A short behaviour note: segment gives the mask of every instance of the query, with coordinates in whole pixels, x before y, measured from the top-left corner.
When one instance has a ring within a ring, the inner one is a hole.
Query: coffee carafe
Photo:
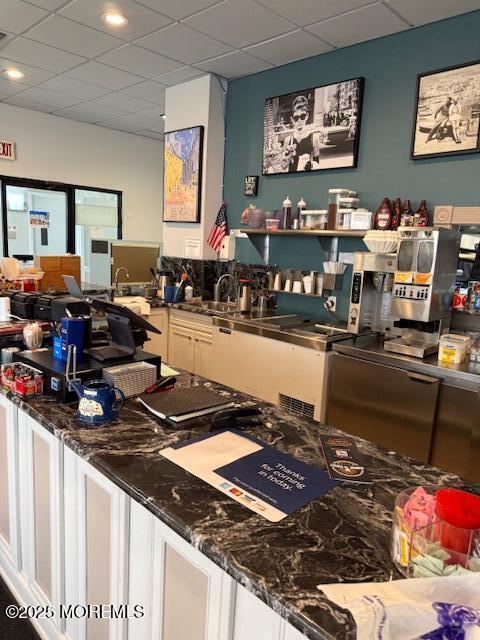
[[[247,313],[251,311],[252,299],[252,294],[251,281],[247,279],[240,279],[238,285],[237,306],[237,310],[243,313]]]

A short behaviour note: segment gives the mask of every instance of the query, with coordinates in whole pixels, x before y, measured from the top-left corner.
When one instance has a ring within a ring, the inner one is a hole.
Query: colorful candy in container
[[[459,489],[428,487],[415,487],[398,494],[396,501],[393,522],[391,554],[398,569],[407,577],[426,577],[456,575],[472,572],[480,572],[480,496]]]

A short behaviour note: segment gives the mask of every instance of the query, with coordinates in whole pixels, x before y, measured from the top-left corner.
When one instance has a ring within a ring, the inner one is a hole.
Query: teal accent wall
[[[437,204],[480,205],[480,154],[476,154],[414,161],[410,159],[410,147],[416,89],[416,74],[480,59],[480,10],[454,18],[307,59],[229,82],[227,103],[224,196],[227,203],[230,228],[239,228],[241,211],[251,202],[267,210],[279,209],[286,194],[295,203],[303,196],[310,208],[325,208],[329,187],[349,187],[359,192],[362,205],[375,210],[383,195],[409,197],[414,205],[422,198],[426,199],[431,210]],[[265,98],[347,79],[363,75],[365,82],[361,133],[357,168],[320,171],[294,175],[262,176],[263,110]],[[276,238],[271,236],[270,264],[307,269],[320,269],[324,258],[321,244],[313,238]],[[286,295],[279,295],[279,309],[325,315],[321,301]],[[249,240],[237,241],[237,259],[242,262],[260,263],[263,258]],[[346,318],[351,269],[345,275],[342,291],[337,292],[338,318]],[[257,198],[246,198],[243,193],[245,175],[259,175],[259,189]],[[363,242],[349,238],[340,242],[340,251],[364,250]]]

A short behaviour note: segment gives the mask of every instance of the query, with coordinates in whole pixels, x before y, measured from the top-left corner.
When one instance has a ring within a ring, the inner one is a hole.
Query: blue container
[[[78,362],[83,359],[83,353],[85,337],[85,327],[86,321],[82,318],[72,318],[66,317],[61,319],[60,337],[61,339],[61,359],[65,361],[67,360],[68,352],[68,347],[71,345],[75,345],[77,349],[77,356],[76,361]]]
[[[57,359],[62,359],[62,341],[60,337],[61,336],[54,336],[53,339],[53,357]]]
[[[172,285],[168,286],[164,286],[164,302],[167,303],[173,303],[174,301],[175,296],[177,288],[176,286]]]

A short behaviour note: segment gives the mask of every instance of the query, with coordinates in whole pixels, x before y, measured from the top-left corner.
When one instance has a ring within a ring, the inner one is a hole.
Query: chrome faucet
[[[125,273],[127,278],[130,278],[129,274],[128,269],[124,267],[121,267],[116,270],[114,279],[115,287],[114,291],[116,294],[120,294],[119,289],[118,281],[119,273],[122,271],[126,272]]]
[[[218,279],[215,285],[214,286],[214,301],[216,302],[220,302],[221,300],[221,285],[222,281],[228,277],[234,279],[232,280],[236,281],[234,276],[230,273],[226,273],[221,276]]]

